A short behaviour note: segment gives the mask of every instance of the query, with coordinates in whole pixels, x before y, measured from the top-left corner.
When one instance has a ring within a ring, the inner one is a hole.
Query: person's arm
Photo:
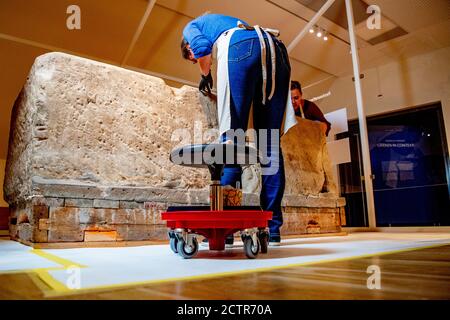
[[[199,66],[200,70],[202,75],[207,76],[210,72],[212,63],[212,59],[211,54],[208,54],[208,55],[198,58]]]
[[[189,43],[189,47],[195,58],[199,64],[200,72],[202,77],[199,86],[199,90],[204,94],[210,93],[212,89],[213,85],[213,80],[211,74],[211,69],[212,59],[211,54],[213,45],[204,34],[203,34],[198,25],[198,20],[193,20],[187,25],[183,31],[183,35],[184,39]]]
[[[187,42],[188,42],[191,49],[193,53],[195,58],[199,60],[211,54],[213,45],[209,39],[204,35],[200,29],[196,20],[193,20],[187,25],[183,31],[183,35]]]
[[[322,112],[316,104],[312,102],[310,102],[310,105],[308,109],[308,114],[309,112],[312,116],[314,120],[319,121],[321,122],[324,133],[327,137],[331,127],[331,123],[328,121],[327,121]]]

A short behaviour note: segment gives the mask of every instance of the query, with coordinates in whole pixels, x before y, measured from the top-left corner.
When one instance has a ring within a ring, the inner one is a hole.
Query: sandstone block
[[[337,207],[345,207],[346,203],[346,199],[343,197],[341,197],[337,199],[336,204]]]
[[[18,237],[21,239],[25,241],[32,241],[33,237],[33,226],[29,223],[22,223],[18,225]]]
[[[115,231],[85,231],[84,234],[84,241],[87,242],[94,242],[113,241],[117,241],[117,232]]]
[[[37,197],[33,197],[31,203],[33,205],[37,205],[53,207],[63,207],[65,199],[63,198],[55,198],[49,197],[35,196]]]
[[[32,213],[30,221],[33,225],[38,225],[40,219],[47,219],[49,216],[49,207],[45,205],[35,205],[33,206],[32,207]]]
[[[140,209],[144,208],[144,204],[143,202],[129,201],[119,201],[119,208],[122,209]]]
[[[209,200],[210,193],[209,195],[209,190],[189,190],[188,193],[188,199],[189,197],[188,203],[193,205],[210,204],[210,198]]]
[[[65,206],[68,207],[73,207],[86,208],[93,207],[94,205],[94,200],[92,199],[88,199],[70,198],[66,198],[65,201]]]
[[[117,226],[117,240],[130,241],[153,240],[167,240],[167,229],[165,225],[138,225],[134,226],[126,225]]]
[[[339,212],[339,208],[330,209],[316,208],[307,208],[287,207],[284,211],[284,224],[281,231],[282,234],[299,234],[304,233],[308,234],[319,233],[334,233],[342,231],[338,222],[337,221]]]
[[[84,229],[83,231],[80,227],[79,229],[53,229],[48,231],[48,242],[80,242],[84,240]]]
[[[94,199],[93,203],[93,207],[96,208],[119,208],[119,201],[113,200],[95,199]]]
[[[47,232],[46,230],[39,230],[38,226],[33,225],[29,223],[22,223],[18,225],[17,224],[15,235],[16,233],[17,239],[19,239],[24,241],[35,242],[33,243],[40,242],[46,242],[48,241]]]
[[[243,195],[242,204],[246,206],[259,206],[260,204],[260,197],[258,194],[248,193],[244,193]]]
[[[57,207],[55,208],[50,208],[49,213],[49,221],[51,225],[66,226],[77,226],[81,223],[84,223],[83,219],[80,216],[80,212],[83,212],[83,209],[67,207]]]

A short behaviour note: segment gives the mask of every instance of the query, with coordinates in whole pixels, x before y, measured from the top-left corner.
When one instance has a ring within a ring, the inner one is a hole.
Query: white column
[[[354,31],[354,22],[352,4],[351,0],[345,0],[348,23],[349,34],[351,46],[351,51],[355,83],[355,89],[360,131],[362,152],[362,160],[366,197],[366,201],[369,224],[369,228],[376,228],[376,221],[374,199],[372,177],[370,154],[366,121],[362,95],[358,51],[356,39]]]

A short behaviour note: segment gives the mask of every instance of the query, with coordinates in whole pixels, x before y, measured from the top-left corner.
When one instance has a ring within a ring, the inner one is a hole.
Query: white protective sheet
[[[242,272],[253,272],[297,265],[304,265],[373,255],[440,245],[450,244],[450,234],[446,233],[356,233],[344,236],[293,239],[283,240],[283,247],[269,247],[269,253],[265,255],[261,254],[254,260],[247,259],[239,242],[232,248],[222,252],[210,251],[202,246],[196,258],[185,260],[170,251],[169,245],[153,245],[133,247],[60,249],[51,249],[39,250],[42,255],[34,254],[31,248],[11,240],[0,240],[0,272],[35,271],[52,289],[56,293],[66,293],[74,290],[70,288],[74,278],[73,267],[77,265],[86,266],[78,269],[80,278],[76,283],[79,289],[89,289],[147,283],[197,277],[218,276]]]
[[[32,248],[29,247],[14,241],[8,240],[0,239],[0,272],[22,271],[40,268],[49,268],[60,267],[60,265],[56,263],[37,255],[32,252]]]
[[[283,247],[269,247],[269,253],[265,255],[260,254],[257,259],[251,260],[246,258],[243,252],[242,246],[237,243],[234,248],[221,252],[210,251],[202,247],[195,258],[186,260],[171,252],[168,245],[158,245],[135,247],[105,248],[61,249],[43,250],[48,253],[88,267],[80,269],[80,288],[84,289],[110,286],[125,285],[203,276],[218,276],[240,272],[252,272],[267,269],[284,267],[294,265],[308,264],[390,252],[450,243],[450,234],[436,233],[359,233],[347,236],[293,239],[283,241]],[[66,270],[48,270],[49,275],[62,284],[66,283],[71,274]]]

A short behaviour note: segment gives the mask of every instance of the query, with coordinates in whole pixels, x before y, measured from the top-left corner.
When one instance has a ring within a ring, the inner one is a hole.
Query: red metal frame
[[[268,225],[268,221],[272,219],[272,212],[268,211],[244,210],[228,210],[224,211],[175,211],[162,213],[162,220],[167,220],[167,228],[174,229],[180,228],[185,229],[189,229],[194,233],[199,234],[207,238],[209,242],[209,246],[211,250],[224,250],[225,242],[225,238],[229,235],[241,230],[249,228],[266,228]]]
[[[10,217],[9,207],[0,207],[0,230],[8,230],[9,226],[9,215]]]

